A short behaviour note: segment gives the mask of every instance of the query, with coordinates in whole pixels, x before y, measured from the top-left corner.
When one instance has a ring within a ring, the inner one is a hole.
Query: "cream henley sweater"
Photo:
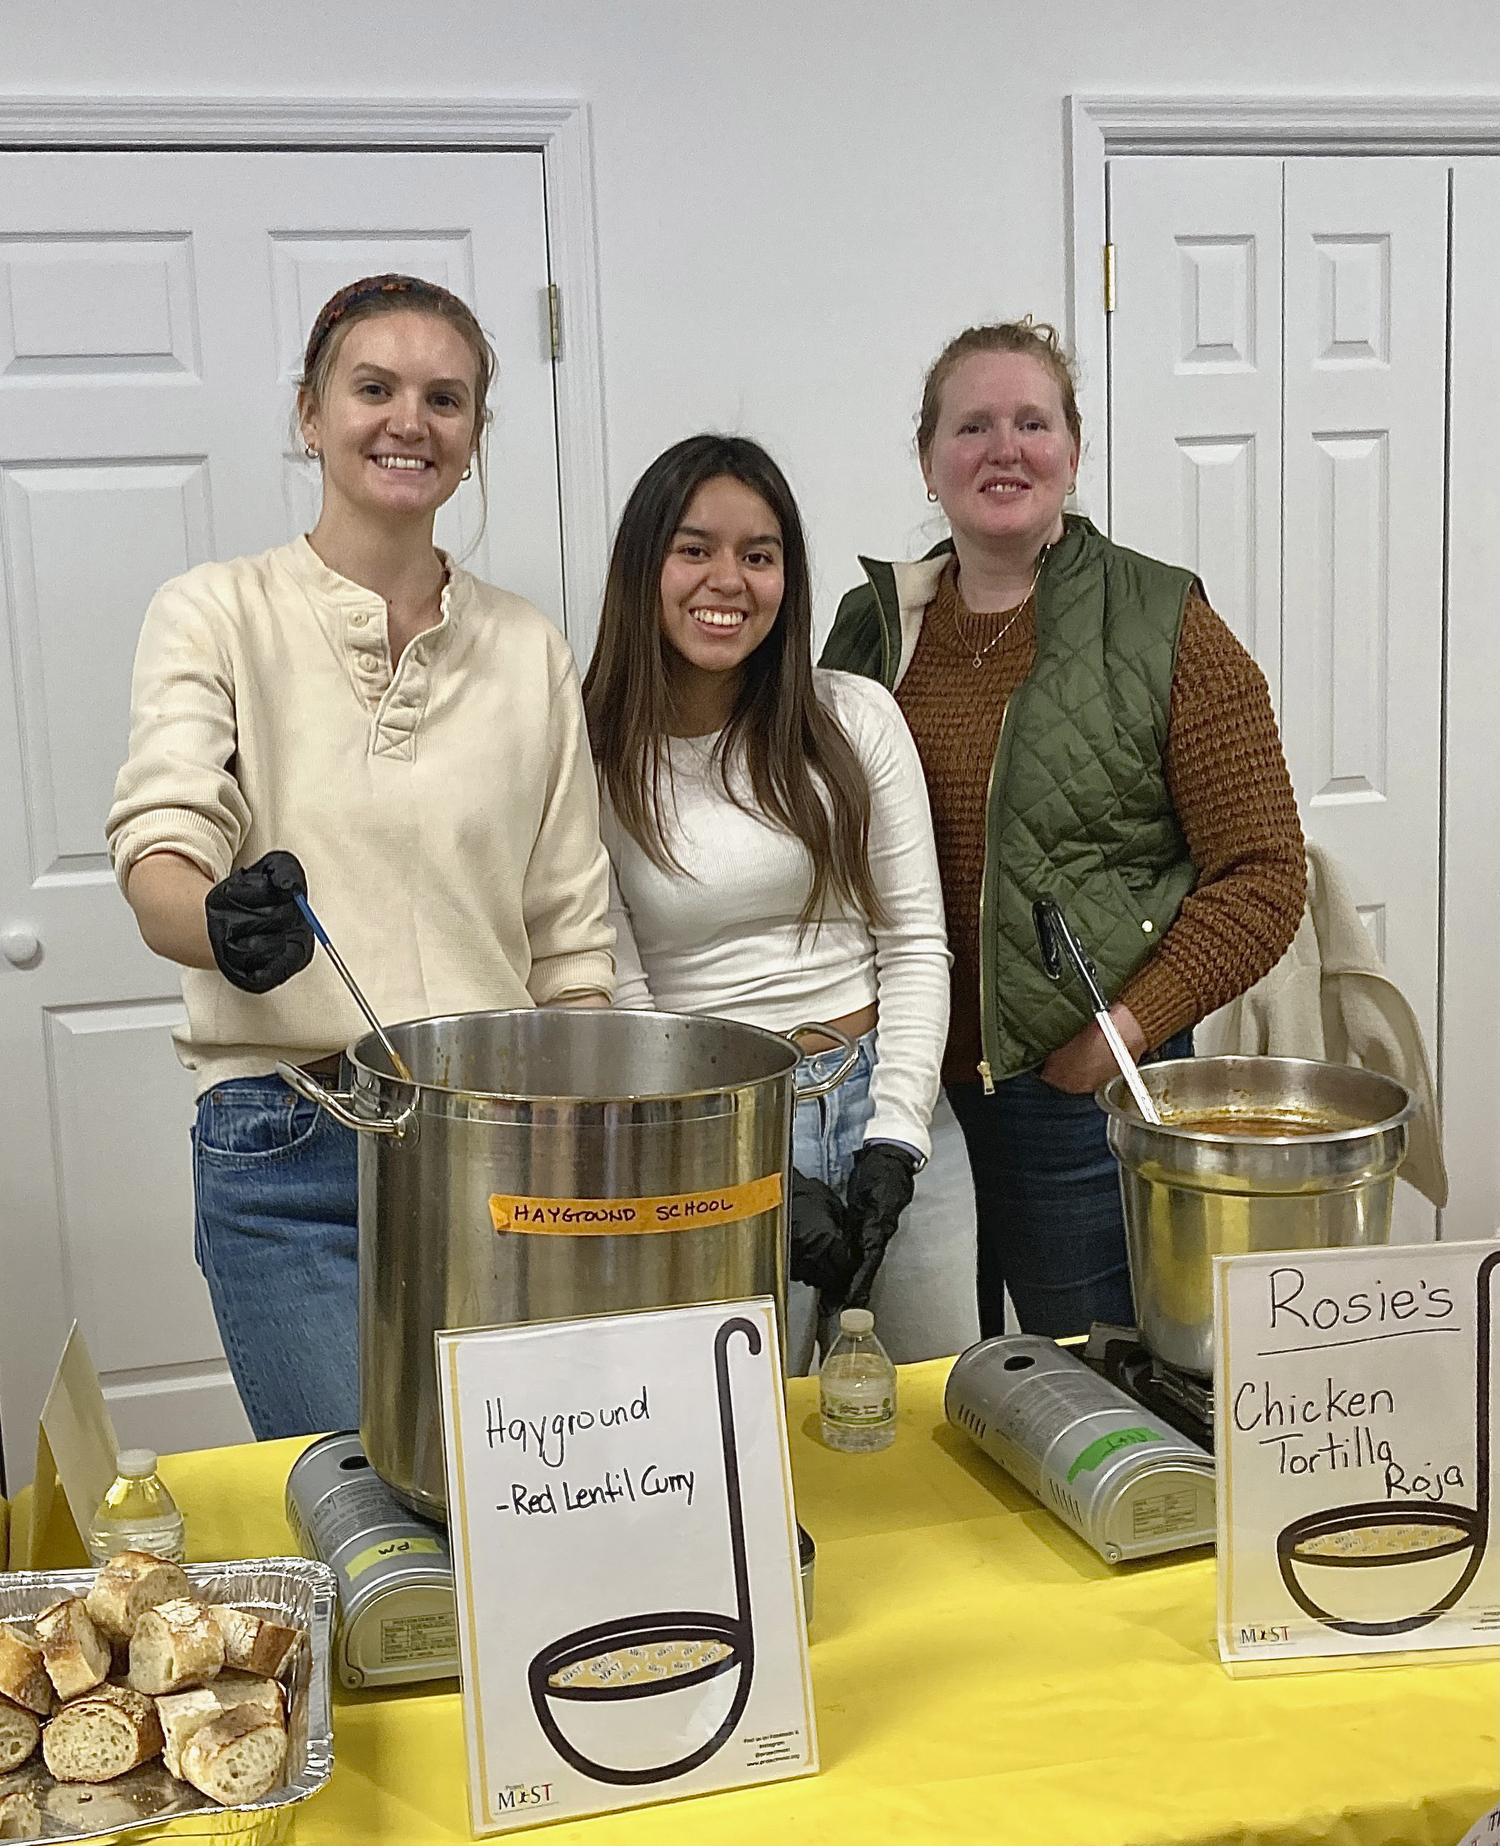
[[[869,862],[888,920],[878,928],[857,912],[837,905],[817,929],[801,930],[798,920],[811,886],[811,863],[803,843],[750,810],[748,779],[737,765],[731,781],[745,808],[728,800],[712,760],[718,736],[669,739],[671,792],[664,802],[678,872],[653,864],[604,803],[603,828],[617,882],[617,1006],[712,1014],[776,1031],[877,1007],[876,1065],[872,1080],[873,1114],[863,1138],[898,1140],[927,1155],[949,1009],[949,957],[927,792],[915,746],[894,698],[875,681],[842,672],[817,670],[816,693],[852,743],[870,787]]]
[[[275,848],[294,852],[307,872],[310,901],[378,1014],[387,1023],[454,1012],[539,1005],[570,991],[613,988],[607,869],[574,659],[561,633],[528,603],[452,567],[438,624],[409,643],[393,674],[382,598],[330,570],[303,537],[259,556],[202,565],[162,587],[147,610],[133,677],[129,752],[106,828],[120,886],[141,856],[171,849],[217,880]],[[368,1028],[321,950],[306,970],[266,996],[243,994],[214,970],[182,969],[187,1022],[173,1036],[201,1091],[230,1078],[270,1074],[278,1057],[303,1063],[343,1048]]]

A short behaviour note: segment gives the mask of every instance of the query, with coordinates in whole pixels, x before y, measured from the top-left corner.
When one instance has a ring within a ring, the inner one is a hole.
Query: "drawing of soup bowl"
[[[550,1743],[574,1768],[595,1779],[618,1785],[643,1784],[681,1776],[709,1759],[723,1745],[742,1713],[751,1688],[752,1646],[748,1624],[734,1617],[698,1612],[665,1612],[600,1624],[573,1632],[538,1652],[527,1672],[533,1708]]]
[[[1398,1635],[1425,1626],[1458,1602],[1478,1571],[1485,1547],[1485,1522],[1480,1510],[1447,1503],[1409,1501],[1357,1503],[1305,1515],[1289,1524],[1277,1537],[1278,1564],[1287,1590],[1305,1612],[1332,1629],[1355,1635]]]

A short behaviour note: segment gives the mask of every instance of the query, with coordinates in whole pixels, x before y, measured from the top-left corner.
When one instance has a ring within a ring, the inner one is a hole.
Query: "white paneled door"
[[[6,1092],[0,1115],[0,1431],[11,1488],[30,1477],[38,1411],[70,1320],[82,1321],[122,1438],[169,1450],[244,1438],[247,1432],[195,1263],[188,1131],[193,1091],[167,1036],[181,1013],[175,970],[146,951],[109,870],[102,827],[126,741],[130,667],[144,606],[158,583],[200,561],[262,550],[308,528],[316,515],[317,479],[292,436],[293,381],[312,316],[334,288],[371,271],[400,270],[440,281],[473,303],[500,356],[484,532],[477,480],[444,513],[438,537],[473,569],[562,618],[561,542],[540,153],[216,153],[0,154],[0,1045]]]
[[[1112,161],[1108,194],[1118,289],[1110,327],[1112,534],[1123,543],[1196,567],[1213,602],[1255,654],[1272,685],[1305,831],[1343,867],[1377,948],[1416,1012],[1434,1055],[1438,1044],[1448,200],[1447,163],[1418,158],[1345,160],[1154,157]],[[1398,1188],[1397,1235],[1432,1236],[1434,1214],[1409,1188]]]

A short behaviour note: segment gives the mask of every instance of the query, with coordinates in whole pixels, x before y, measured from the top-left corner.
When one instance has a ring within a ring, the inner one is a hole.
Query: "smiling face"
[[[479,427],[476,399],[476,360],[456,327],[432,314],[402,310],[359,320],[347,328],[319,398],[304,393],[298,411],[304,441],[321,454],[325,505],[384,521],[430,520],[456,489],[474,454]]]
[[[783,537],[777,517],[762,496],[732,476],[719,476],[705,483],[691,497],[663,562],[660,581],[660,627],[669,648],[667,662],[675,693],[686,711],[698,712],[708,729],[728,720],[744,664],[772,631],[784,593]]]
[[[1058,383],[1043,363],[1027,353],[975,352],[956,365],[943,386],[940,410],[929,451],[922,457],[923,476],[948,517],[961,555],[965,546],[1030,559],[1060,535],[1062,506],[1076,475],[1080,449],[1068,430]]]

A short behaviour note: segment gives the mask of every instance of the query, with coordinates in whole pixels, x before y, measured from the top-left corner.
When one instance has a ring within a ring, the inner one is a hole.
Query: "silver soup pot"
[[[1406,1087],[1387,1076],[1349,1066],[1290,1058],[1226,1056],[1172,1060],[1141,1066],[1141,1077],[1165,1121],[1160,1127],[1145,1122],[1120,1076],[1096,1092],[1108,1119],[1108,1142],[1118,1159],[1137,1328],[1148,1349],[1167,1363],[1206,1378],[1212,1375],[1213,1325],[1212,1258],[1220,1254],[1384,1244],[1389,1238],[1394,1180],[1407,1148],[1407,1124],[1417,1105]],[[1235,1116],[1285,1126],[1282,1133],[1231,1133]],[[1175,1123],[1172,1115],[1220,1118],[1208,1127]]]
[[[415,1082],[400,1081],[374,1033],[357,1040],[345,1055],[351,1088],[332,1093],[292,1065],[278,1067],[289,1086],[359,1133],[360,1435],[370,1464],[408,1506],[433,1518],[445,1517],[445,1487],[434,1348],[437,1329],[508,1324],[771,1294],[784,1311],[791,1118],[796,1097],[827,1093],[853,1068],[853,1045],[828,1081],[795,1091],[796,1037],[828,1027],[799,1027],[786,1036],[705,1016],[558,1008],[460,1014],[396,1025],[388,1033]]]

